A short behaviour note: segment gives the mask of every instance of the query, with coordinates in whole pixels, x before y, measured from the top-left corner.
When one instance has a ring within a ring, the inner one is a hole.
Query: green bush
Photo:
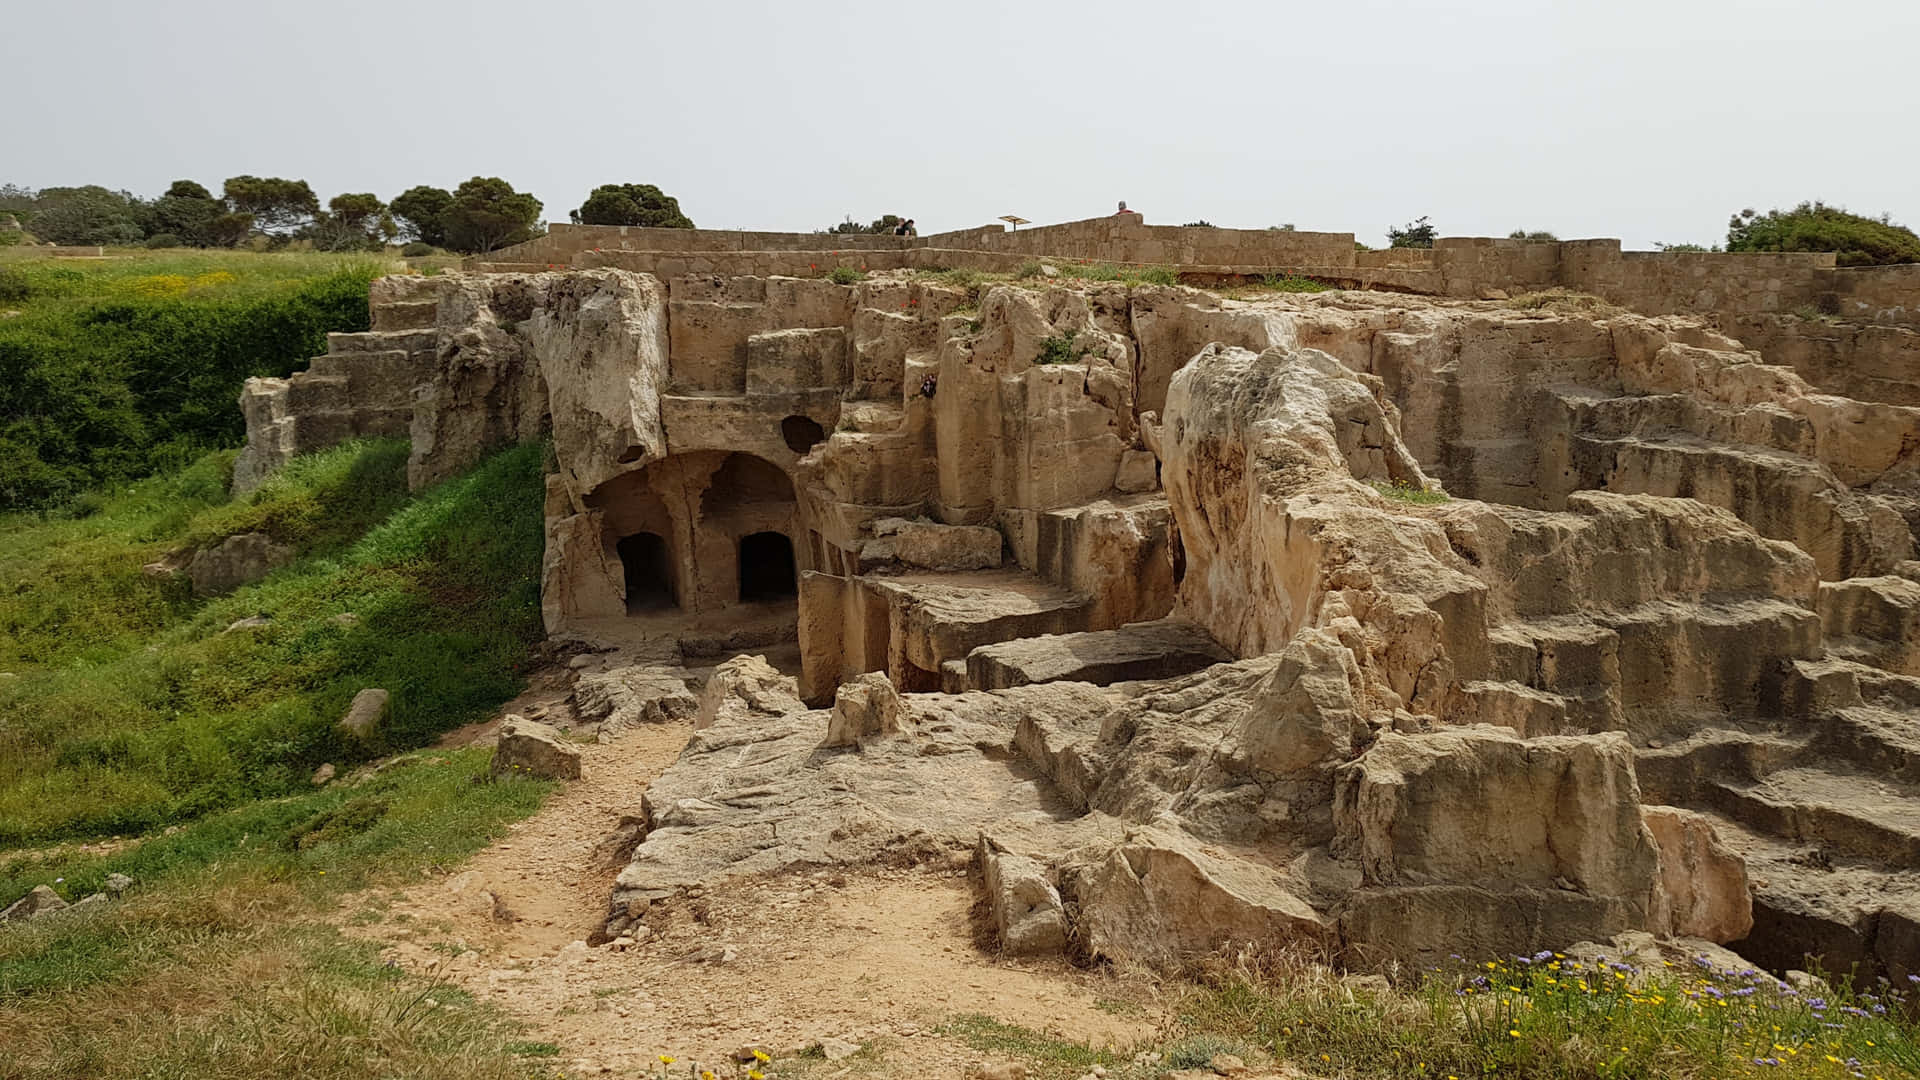
[[[33,294],[33,288],[29,278],[16,267],[0,268],[0,302],[18,303],[26,301]]]
[[[839,266],[832,269],[827,276],[832,282],[842,285],[851,285],[865,280],[867,274],[856,268],[848,266]]]
[[[0,231],[0,248],[12,247],[24,243],[26,234],[22,231],[17,229],[5,229]]]
[[[1774,210],[1762,215],[1749,208],[1730,218],[1726,250],[1730,252],[1836,252],[1838,266],[1882,265],[1920,262],[1920,237],[1907,227],[1895,224],[1885,215],[1873,219],[1815,202],[1804,202],[1790,211]]]
[[[168,233],[161,233],[150,237],[144,242],[144,246],[149,249],[168,249],[182,246],[182,242],[178,236]]]
[[[416,241],[404,245],[401,249],[401,256],[409,258],[417,258],[433,255],[436,249],[430,244],[424,242]]]
[[[103,272],[30,264],[5,270],[0,299],[66,300],[37,306],[0,324],[0,510],[55,507],[86,489],[180,467],[209,448],[235,445],[244,434],[244,420],[235,404],[243,381],[253,375],[285,376],[324,350],[326,332],[368,329],[367,287],[379,268],[371,263],[239,289],[234,274],[220,270],[198,275],[151,273],[101,281]]]

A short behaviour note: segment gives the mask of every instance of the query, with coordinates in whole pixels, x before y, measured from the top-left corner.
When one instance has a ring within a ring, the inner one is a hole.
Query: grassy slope
[[[0,518],[0,650],[0,769],[0,906],[45,882],[71,900],[95,891],[116,871],[138,882],[125,900],[88,913],[0,929],[0,1078],[74,1076],[525,1076],[530,1060],[509,1053],[516,1032],[462,993],[408,979],[315,920],[349,890],[450,867],[535,808],[549,785],[526,781],[480,783],[486,751],[407,752],[368,777],[315,790],[306,777],[321,759],[346,765],[380,752],[424,744],[440,731],[483,717],[519,688],[530,645],[537,640],[542,447],[517,447],[416,498],[404,492],[404,445],[351,445],[304,459],[243,501],[224,497],[231,452],[210,455],[179,473],[133,485],[82,519]],[[181,582],[147,579],[139,568],[172,547],[261,530],[300,550],[299,561],[226,598],[194,599]],[[333,725],[354,691],[370,684],[394,692],[393,720],[382,746],[344,741]],[[25,847],[111,832],[139,835],[136,843]],[[223,632],[233,620],[261,613],[273,620],[266,630]]]
[[[536,575],[541,551],[539,447],[521,446],[410,502],[404,496],[405,448],[391,443],[339,448],[304,460],[243,501],[219,504],[220,457],[177,476],[140,485],[81,521],[19,522],[0,536],[0,577],[19,583],[0,599],[0,655],[20,676],[0,683],[0,845],[147,830],[251,799],[296,791],[317,766],[412,746],[477,717],[517,691],[526,650],[540,636]],[[182,583],[147,580],[139,566],[176,544],[260,530],[302,551],[299,562],[227,597],[195,602]],[[392,719],[379,746],[356,745],[334,727],[352,696],[370,685],[392,692]],[[264,629],[225,632],[237,620],[263,615],[272,620]]]

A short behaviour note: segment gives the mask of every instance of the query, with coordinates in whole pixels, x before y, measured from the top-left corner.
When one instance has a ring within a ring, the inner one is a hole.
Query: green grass
[[[254,800],[301,791],[315,767],[423,745],[439,733],[483,717],[520,689],[530,646],[541,637],[537,582],[541,550],[542,448],[531,445],[502,452],[469,473],[410,500],[403,498],[404,456],[393,443],[344,447],[309,459],[243,501],[219,502],[217,460],[109,500],[97,514],[78,521],[13,520],[0,535],[0,562],[15,583],[0,601],[0,655],[19,667],[16,678],[0,681],[0,848],[67,838],[140,833]],[[180,582],[145,579],[138,566],[175,544],[253,529],[271,532],[302,552],[296,563],[227,597],[196,601]],[[335,727],[354,693],[372,685],[392,692],[392,713],[379,745],[360,745]],[[257,614],[272,619],[265,629],[224,633],[230,623]]]
[[[1306,277],[1292,274],[1264,275],[1255,287],[1265,291],[1288,293],[1315,293],[1333,290],[1334,286]]]
[[[843,285],[853,285],[865,280],[867,275],[864,271],[850,266],[837,266],[830,271],[827,276],[829,280],[836,284]]]
[[[979,1014],[960,1014],[952,1017],[936,1031],[940,1035],[956,1039],[976,1051],[1021,1059],[1030,1065],[1029,1075],[1038,1080],[1056,1080],[1083,1075],[1096,1065],[1112,1070],[1128,1060],[1112,1050],[1098,1050]]]
[[[1403,482],[1391,482],[1375,480],[1368,482],[1371,487],[1390,500],[1411,505],[1437,505],[1449,502],[1451,498],[1445,492],[1418,488]]]
[[[452,987],[423,982],[382,966],[372,946],[351,942],[316,920],[349,891],[449,869],[536,808],[552,784],[515,779],[483,784],[486,750],[411,754],[354,786],[340,785],[213,815],[110,855],[67,850],[0,858],[0,896],[46,881],[72,900],[98,888],[109,872],[127,873],[137,882],[123,899],[81,914],[44,917],[0,933],[0,1044],[10,1047],[0,1077],[317,1076],[509,1077],[527,1075],[512,1055],[517,1031]],[[315,823],[349,806],[383,803],[379,816],[313,841]]]
[[[1063,262],[1058,267],[1063,277],[1076,278],[1093,282],[1117,282],[1130,285],[1144,284],[1179,285],[1178,269],[1170,266],[1144,266],[1089,262],[1085,263]]]
[[[183,467],[204,451],[238,443],[244,424],[235,402],[244,379],[256,375],[285,376],[325,349],[325,333],[368,329],[368,283],[393,265],[373,258],[307,254],[141,252],[102,260],[50,259],[16,247],[0,254],[0,509],[59,508],[87,490]]]

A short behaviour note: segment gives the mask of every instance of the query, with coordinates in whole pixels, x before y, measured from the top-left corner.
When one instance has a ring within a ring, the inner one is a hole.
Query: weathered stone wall
[[[1875,267],[1837,268],[1823,275],[1820,281],[1831,296],[1822,298],[1822,309],[1846,321],[1920,327],[1920,263]]]

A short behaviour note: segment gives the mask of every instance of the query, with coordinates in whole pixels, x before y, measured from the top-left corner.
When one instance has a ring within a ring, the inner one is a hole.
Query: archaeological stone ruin
[[[1624,253],[1617,241],[1440,240],[1433,249],[1356,252],[1351,234],[1153,227],[1125,214],[1050,227],[895,238],[566,226],[458,272],[377,281],[371,333],[339,334],[305,373],[248,383],[238,487],[251,487],[295,455],[361,436],[407,436],[414,487],[442,481],[510,442],[549,439],[542,606],[549,635],[577,649],[571,731],[609,740],[641,724],[693,720],[685,753],[635,801],[645,830],[610,895],[606,933],[620,935],[686,889],[802,868],[973,856],[985,914],[1002,949],[1173,969],[1220,949],[1306,948],[1355,969],[1402,971],[1456,955],[1503,955],[1638,932],[1725,945],[1775,972],[1808,965],[1900,977],[1920,959],[1920,266],[1838,269],[1829,255]],[[1321,293],[1249,288],[1280,274],[1337,286]],[[1105,268],[1162,267],[1159,285]]]

